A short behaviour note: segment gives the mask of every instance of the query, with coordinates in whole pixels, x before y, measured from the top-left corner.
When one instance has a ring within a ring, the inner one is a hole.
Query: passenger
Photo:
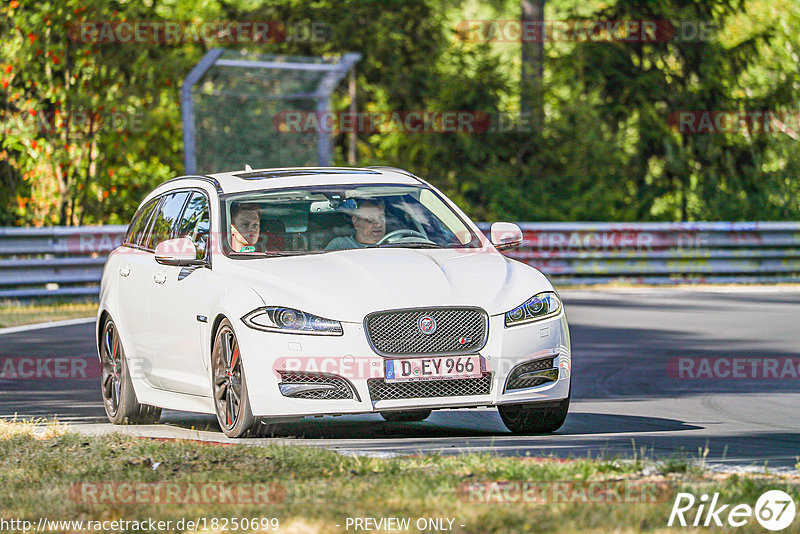
[[[256,252],[255,246],[259,239],[260,235],[260,226],[261,210],[257,205],[244,203],[234,202],[231,207],[231,247],[234,252]]]

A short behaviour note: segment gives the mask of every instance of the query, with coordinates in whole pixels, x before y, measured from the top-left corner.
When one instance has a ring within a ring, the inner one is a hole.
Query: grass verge
[[[10,300],[0,300],[0,328],[45,322],[82,318],[94,316],[97,312],[97,303],[86,301],[70,301],[50,300],[33,303],[26,303]]]
[[[277,518],[280,533],[341,533],[355,530],[347,518],[410,518],[409,532],[440,532],[447,529],[418,528],[418,518],[445,518],[444,525],[459,533],[588,532],[652,532],[673,531],[666,526],[676,491],[688,492],[698,497],[720,491],[720,502],[753,504],[767,489],[783,489],[799,502],[798,479],[789,476],[714,474],[676,462],[647,466],[638,461],[537,458],[506,458],[484,454],[379,458],[348,456],[324,450],[282,445],[255,447],[135,438],[119,434],[93,438],[71,433],[64,425],[0,421],[0,509],[4,518],[24,518],[36,523],[43,516],[50,520],[156,520],[173,522],[167,530],[176,530],[179,521],[206,517],[208,531],[273,531],[269,528],[233,528],[231,518]],[[763,532],[754,518],[736,532]],[[544,496],[548,503],[523,502],[522,482],[530,483],[524,501]],[[212,518],[228,518],[228,528],[212,527]],[[707,532],[715,529],[677,527],[676,532]],[[370,532],[390,532],[388,525]],[[515,483],[488,485],[502,481]]]

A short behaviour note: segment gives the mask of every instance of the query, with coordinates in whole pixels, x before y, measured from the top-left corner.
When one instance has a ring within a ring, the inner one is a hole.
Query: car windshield
[[[476,248],[481,246],[480,240],[465,222],[431,188],[391,184],[387,185],[346,185],[251,191],[222,196],[223,229],[227,234],[223,247],[226,254],[237,259],[267,255],[293,255],[362,248]]]

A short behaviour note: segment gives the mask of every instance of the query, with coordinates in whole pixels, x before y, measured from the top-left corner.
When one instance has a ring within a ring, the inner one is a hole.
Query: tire
[[[422,421],[431,415],[431,410],[424,410],[380,412],[380,414],[384,420],[391,422],[415,422]]]
[[[556,403],[558,404],[544,403],[514,404],[498,406],[499,414],[505,425],[511,432],[522,434],[541,434],[554,432],[562,426],[567,416],[570,402],[570,395],[565,399]]]
[[[226,436],[233,438],[256,436],[262,425],[255,425],[259,422],[253,417],[250,404],[246,379],[235,334],[229,320],[225,319],[221,322],[215,337],[212,353],[212,391],[217,419],[221,429]]]
[[[133,387],[126,356],[120,340],[116,326],[112,320],[108,319],[103,326],[100,349],[101,365],[101,393],[106,414],[110,422],[117,425],[126,424],[157,424],[161,415],[161,408],[139,403]]]

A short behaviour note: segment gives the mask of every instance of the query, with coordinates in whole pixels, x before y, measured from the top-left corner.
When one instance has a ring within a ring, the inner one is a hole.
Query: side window
[[[161,195],[154,200],[154,205],[142,227],[140,234],[137,235],[136,245],[140,247],[145,247],[153,227],[153,222],[157,215],[160,207],[163,203],[165,196]]]
[[[157,204],[159,199],[157,198],[150,201],[136,213],[129,227],[125,240],[125,244],[130,244],[134,245],[141,242],[142,235],[147,227],[147,224],[150,218],[151,213]]]
[[[153,249],[160,243],[171,238],[172,233],[185,202],[189,194],[188,192],[184,191],[166,195],[166,197],[159,209],[153,222],[151,231],[146,243],[145,247],[149,249]]]
[[[197,259],[205,259],[208,247],[210,224],[210,213],[208,200],[204,194],[194,191],[189,199],[178,225],[178,229],[175,237],[180,238],[187,237],[193,241],[197,249]]]

